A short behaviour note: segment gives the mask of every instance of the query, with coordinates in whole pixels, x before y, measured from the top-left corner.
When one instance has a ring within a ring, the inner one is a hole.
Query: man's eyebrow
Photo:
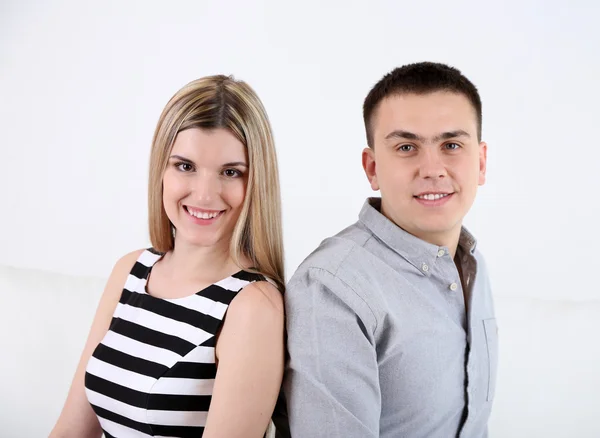
[[[397,139],[416,140],[424,143],[426,139],[423,137],[408,131],[402,130],[394,130],[388,134],[385,138],[387,140],[392,138]],[[433,142],[437,142],[441,140],[446,140],[461,137],[465,137],[470,138],[470,135],[465,131],[461,129],[456,130],[444,132],[438,135],[433,138]]]
[[[384,138],[387,140],[392,138],[399,139],[415,140],[422,141],[424,140],[423,137],[405,130],[395,130],[391,132]]]
[[[460,129],[458,130],[445,132],[438,135],[433,139],[435,143],[436,142],[442,140],[446,140],[461,137],[465,137],[470,138],[470,135],[465,131]]]

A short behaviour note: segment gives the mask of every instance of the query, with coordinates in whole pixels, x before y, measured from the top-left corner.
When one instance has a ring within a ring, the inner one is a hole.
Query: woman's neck
[[[243,268],[236,265],[231,256],[229,249],[229,242],[224,242],[214,246],[206,247],[200,247],[183,242],[176,239],[174,249],[166,254],[163,259],[163,267],[168,274],[174,278],[185,279],[189,281],[206,281],[216,277],[221,278],[237,270]]]

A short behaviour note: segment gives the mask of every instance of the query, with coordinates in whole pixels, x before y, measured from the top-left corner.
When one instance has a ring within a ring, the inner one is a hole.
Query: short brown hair
[[[284,287],[284,272],[280,193],[277,160],[271,126],[261,101],[249,85],[230,76],[216,75],[197,79],[184,86],[169,101],[161,114],[154,134],[151,153],[148,194],[150,241],[157,251],[164,253],[174,249],[174,238],[172,225],[166,214],[163,203],[163,177],[172,148],[178,133],[186,129],[197,128],[210,130],[222,128],[228,130],[246,147],[249,161],[248,183],[243,207],[232,235],[230,253],[233,259],[241,267],[241,255],[245,256],[252,262],[254,270],[274,281],[283,293]]]
[[[406,65],[396,68],[384,76],[370,91],[365,99],[363,106],[363,115],[365,126],[368,146],[373,148],[373,129],[372,125],[374,113],[382,100],[388,96],[400,94],[426,94],[438,91],[447,91],[462,94],[470,101],[474,108],[477,119],[478,138],[481,142],[482,120],[482,104],[476,86],[456,68],[441,63],[421,62]]]

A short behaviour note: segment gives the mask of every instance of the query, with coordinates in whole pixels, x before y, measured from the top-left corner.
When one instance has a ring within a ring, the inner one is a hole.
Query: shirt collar
[[[441,253],[448,254],[448,248],[439,246],[426,242],[419,238],[405,231],[386,217],[380,212],[381,206],[381,198],[372,197],[366,200],[359,215],[359,221],[366,227],[380,240],[401,256],[425,275],[429,275],[429,267],[434,264]],[[466,228],[462,226],[459,241],[459,246],[466,254],[474,254],[477,243],[476,240]]]

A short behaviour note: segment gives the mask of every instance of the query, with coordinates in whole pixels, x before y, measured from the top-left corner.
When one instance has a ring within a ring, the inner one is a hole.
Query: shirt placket
[[[475,258],[469,254],[462,254],[460,260],[462,265],[464,281],[468,299],[467,304],[467,361],[466,365],[467,387],[466,391],[467,405],[467,415],[459,436],[463,438],[469,437],[471,426],[477,416],[473,403],[479,389],[479,381],[480,373],[478,372],[479,362],[477,355],[477,348],[472,347],[477,340],[473,332],[473,328],[477,320],[477,303],[473,293],[473,285],[475,284],[476,264]]]

